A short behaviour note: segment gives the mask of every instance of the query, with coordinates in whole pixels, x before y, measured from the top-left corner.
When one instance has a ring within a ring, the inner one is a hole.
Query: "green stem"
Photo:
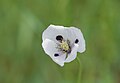
[[[82,71],[82,67],[79,57],[77,57],[78,62],[79,66],[79,70],[78,68],[79,72],[78,70],[78,76],[77,83],[81,83],[81,77]]]

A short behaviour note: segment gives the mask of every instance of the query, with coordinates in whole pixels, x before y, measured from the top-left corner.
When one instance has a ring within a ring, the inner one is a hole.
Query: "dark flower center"
[[[65,53],[69,54],[71,51],[70,41],[69,40],[65,40],[61,35],[57,35],[59,36],[56,36],[56,40],[59,41],[58,46],[57,48],[64,53]],[[54,54],[55,57],[59,56],[59,54]]]

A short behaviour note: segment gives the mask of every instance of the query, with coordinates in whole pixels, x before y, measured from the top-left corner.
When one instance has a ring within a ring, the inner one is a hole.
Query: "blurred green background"
[[[66,63],[64,67],[61,67],[52,61],[50,57],[45,54],[41,46],[42,41],[41,37],[44,30],[51,24],[69,26],[74,26],[79,27],[82,31],[84,35],[86,42],[86,51],[82,54],[78,53],[78,57],[80,58],[82,66],[82,70],[81,83],[120,83],[120,26],[120,0],[0,0],[0,83],[76,83],[79,69],[79,65],[77,59],[76,59],[70,63]]]

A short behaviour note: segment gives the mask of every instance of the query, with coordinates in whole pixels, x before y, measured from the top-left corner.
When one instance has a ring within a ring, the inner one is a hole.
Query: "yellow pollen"
[[[62,43],[60,45],[61,48],[66,51],[69,50],[69,46],[67,42],[66,41],[62,41]]]

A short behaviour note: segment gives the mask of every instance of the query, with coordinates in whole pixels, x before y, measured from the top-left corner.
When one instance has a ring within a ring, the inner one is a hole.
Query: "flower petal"
[[[72,50],[70,54],[68,54],[67,60],[66,58],[65,62],[70,62],[74,60],[77,56],[77,52],[79,45],[78,44],[74,44],[74,48],[73,46]]]
[[[70,39],[71,43],[75,43],[75,42],[77,38],[78,42],[77,44],[79,45],[78,51],[81,53],[85,51],[85,40],[82,33],[80,29],[74,27],[70,27],[70,31],[68,31],[72,33],[70,34],[73,35]]]
[[[48,54],[52,59],[52,60],[61,66],[65,66],[64,65],[66,54],[61,54],[63,53],[58,52],[58,49],[56,49],[57,45],[55,42],[49,39],[45,39],[42,44],[42,46],[46,54]],[[55,54],[59,54],[59,56],[54,56]]]
[[[63,54],[57,57],[52,58],[53,60],[54,61],[62,67],[63,65],[64,67],[65,57],[66,59],[66,54]]]
[[[51,25],[43,32],[42,36],[42,40],[48,39],[52,40],[56,42],[58,42],[56,39],[57,36],[60,35],[64,38],[66,38],[65,28],[66,30],[66,28],[62,26],[59,26]]]

